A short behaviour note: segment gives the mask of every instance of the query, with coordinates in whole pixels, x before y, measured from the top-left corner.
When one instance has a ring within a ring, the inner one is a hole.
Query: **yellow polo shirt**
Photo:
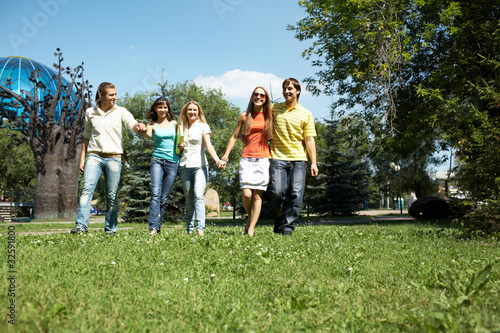
[[[273,137],[271,145],[271,158],[276,159],[290,161],[307,161],[306,137],[316,137],[316,133],[314,121],[312,114],[309,110],[303,107],[298,103],[293,107],[289,109],[285,103],[275,103],[273,106],[274,128]]]

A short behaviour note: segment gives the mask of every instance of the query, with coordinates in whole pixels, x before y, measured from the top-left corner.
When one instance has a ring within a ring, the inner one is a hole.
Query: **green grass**
[[[107,236],[100,230],[83,235],[57,234],[42,235],[24,234],[16,227],[16,332],[103,332],[254,331],[285,332],[298,331],[381,332],[420,331],[445,332],[491,331],[500,329],[500,244],[483,239],[459,240],[460,230],[427,223],[394,224],[298,226],[292,238],[273,234],[270,226],[257,227],[256,237],[243,236],[239,227],[209,226],[204,237],[187,235],[184,230],[167,230],[152,238],[147,235],[146,229],[119,230],[117,236]],[[5,308],[10,303],[7,260],[1,260],[3,282],[0,287],[0,303]],[[3,315],[0,332],[15,331]],[[7,229],[1,230],[1,247],[6,250],[8,240]]]

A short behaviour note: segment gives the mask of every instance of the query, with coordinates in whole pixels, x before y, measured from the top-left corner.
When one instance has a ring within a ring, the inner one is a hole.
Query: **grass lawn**
[[[187,235],[184,229],[163,229],[161,234],[154,237],[147,236],[147,225],[120,225],[117,236],[106,236],[102,230],[103,225],[93,224],[99,228],[84,235],[59,234],[23,234],[33,226],[0,224],[2,254],[1,267],[0,302],[4,314],[0,323],[0,332],[128,332],[255,331],[278,332],[304,331],[375,332],[473,332],[487,332],[500,330],[500,243],[483,239],[461,240],[459,230],[441,225],[402,222],[359,225],[330,225],[298,226],[292,238],[273,234],[271,225],[258,227],[254,237],[242,236],[242,227],[221,226],[209,222],[205,237]],[[9,305],[15,300],[15,326],[8,323]],[[14,242],[13,233],[15,240],[15,263],[7,252]],[[69,229],[72,225],[65,224],[62,228]],[[45,231],[53,227],[45,225]]]

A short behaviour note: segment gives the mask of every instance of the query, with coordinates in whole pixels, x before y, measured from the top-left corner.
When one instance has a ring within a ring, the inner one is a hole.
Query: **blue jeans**
[[[118,197],[118,187],[120,179],[122,166],[120,157],[116,158],[104,158],[91,153],[88,157],[85,166],[83,178],[83,186],[79,202],[79,207],[76,220],[76,227],[80,226],[84,231],[88,231],[91,203],[96,186],[102,172],[104,171],[106,195],[106,201],[105,232],[110,233],[117,231]]]
[[[288,161],[272,159],[270,170],[270,189],[272,207],[274,214],[274,233],[280,233],[287,231],[294,231],[294,222],[299,218],[305,186],[306,170],[306,161]]]
[[[204,194],[208,176],[208,171],[206,166],[203,167],[193,168],[180,167],[180,175],[186,200],[186,216],[187,232],[192,233],[194,229],[194,223],[196,222],[197,230],[204,231],[205,227],[205,205]]]
[[[154,228],[158,231],[160,231],[166,212],[168,199],[177,175],[179,164],[163,159],[152,158],[150,163],[151,185],[151,194],[149,218],[149,231]]]

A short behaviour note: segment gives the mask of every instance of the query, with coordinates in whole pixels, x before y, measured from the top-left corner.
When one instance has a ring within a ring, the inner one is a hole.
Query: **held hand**
[[[222,160],[219,160],[217,163],[217,167],[221,169],[225,169],[227,162]]]
[[[146,126],[142,123],[138,123],[140,122],[136,123],[136,129],[140,132],[142,132],[146,131]]]
[[[311,175],[314,177],[318,176],[319,172],[319,170],[317,166],[317,164],[311,164]]]

